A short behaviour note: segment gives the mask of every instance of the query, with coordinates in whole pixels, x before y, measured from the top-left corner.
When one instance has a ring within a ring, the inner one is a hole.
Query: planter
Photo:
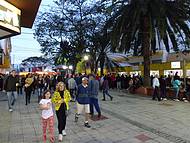
[[[147,93],[148,96],[152,96],[153,94],[153,88],[151,87],[146,87]]]

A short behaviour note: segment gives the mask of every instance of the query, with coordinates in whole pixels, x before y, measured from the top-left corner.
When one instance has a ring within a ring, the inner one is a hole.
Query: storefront
[[[11,48],[11,41],[10,37],[17,35],[19,35],[21,32],[21,27],[32,28],[32,26],[39,8],[41,1],[42,0],[0,0],[0,72],[3,72],[3,74],[7,68],[8,70],[11,66],[11,60],[10,56]]]
[[[2,0],[0,0],[0,39],[8,38],[9,37],[20,34],[21,30],[20,29],[20,24],[21,10],[6,1]]]

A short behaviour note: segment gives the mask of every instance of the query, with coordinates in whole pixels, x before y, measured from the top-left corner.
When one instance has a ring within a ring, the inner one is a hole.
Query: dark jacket
[[[79,104],[89,104],[90,102],[89,96],[88,93],[88,86],[86,87],[84,87],[81,83],[78,87],[78,89],[76,99]]]
[[[109,84],[107,79],[105,79],[103,83],[102,88],[104,90],[108,90],[109,88]]]
[[[4,84],[4,90],[6,90],[8,92],[12,91],[16,91],[16,83],[19,83],[19,78],[18,77],[14,77],[11,75],[10,75],[5,79]]]

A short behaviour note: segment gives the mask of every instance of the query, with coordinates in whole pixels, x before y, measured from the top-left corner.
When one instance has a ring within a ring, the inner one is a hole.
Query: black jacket
[[[8,91],[6,92],[12,91],[16,91],[16,83],[19,83],[19,81],[18,77],[14,77],[11,75],[10,75],[5,79],[4,84],[4,90]]]

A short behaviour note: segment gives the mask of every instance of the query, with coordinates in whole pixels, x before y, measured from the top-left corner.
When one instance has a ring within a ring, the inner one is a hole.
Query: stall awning
[[[120,67],[124,67],[131,66],[133,65],[128,62],[128,60],[129,60],[127,55],[126,54],[118,53],[108,53],[107,56],[110,60]]]

